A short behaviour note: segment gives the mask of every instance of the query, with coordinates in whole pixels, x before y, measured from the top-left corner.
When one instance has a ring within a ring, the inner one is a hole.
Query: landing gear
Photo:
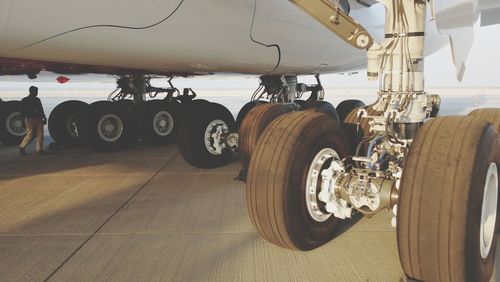
[[[181,96],[180,91],[172,85],[171,80],[168,81],[170,88],[160,88],[151,86],[149,77],[139,76],[122,76],[117,81],[118,88],[110,94],[107,101],[96,102],[91,105],[78,101],[70,101],[62,103],[53,110],[49,119],[49,132],[56,142],[56,146],[75,146],[80,144],[97,151],[114,151],[133,141],[143,140],[153,144],[166,144],[175,141],[181,109],[181,102],[187,104],[197,95],[190,89],[186,89]],[[164,99],[157,99],[158,95],[166,93]],[[147,100],[147,95],[152,100]]]
[[[99,101],[89,105],[88,109],[82,113],[77,125],[82,141],[90,148],[94,150],[103,152],[110,151],[114,151],[119,149],[129,141],[132,134],[132,125],[129,114],[126,107],[118,103],[114,103],[107,101]]]
[[[53,109],[48,120],[48,125],[49,133],[57,144],[67,147],[79,145],[82,143],[77,125],[82,113],[86,111],[88,107],[87,103],[79,101],[67,101],[60,104]]]
[[[7,145],[19,145],[22,140],[26,134],[26,129],[23,117],[21,116],[20,109],[21,103],[18,101],[13,101],[1,102],[0,100],[0,143]]]
[[[239,130],[239,147],[243,169],[240,175],[240,179],[244,180],[253,150],[264,131],[275,119],[284,114],[293,111],[307,110],[313,112],[322,112],[329,116],[338,122],[338,116],[334,106],[327,102],[323,101],[324,95],[324,91],[320,81],[319,76],[316,76],[317,84],[313,85],[298,84],[296,76],[263,76],[261,79],[261,85],[253,94],[252,99],[268,99],[271,103],[262,105],[261,100],[254,100],[246,105],[242,110],[249,105],[253,105],[253,107],[245,116]],[[300,100],[305,92],[311,93],[307,100]]]
[[[290,113],[279,117],[265,132],[258,143],[249,166],[247,189],[247,206],[252,221],[263,237],[270,242],[284,248],[304,250],[310,250],[320,246],[332,239],[340,222],[332,213],[327,211],[324,204],[319,201],[321,187],[325,186],[321,181],[319,174],[323,168],[334,167],[340,171],[344,171],[340,164],[341,160],[349,154],[349,148],[347,140],[337,122],[326,115],[308,111]]]
[[[368,218],[383,210],[391,210],[392,218],[391,223],[397,230],[398,246],[402,268],[408,277],[425,281],[489,281],[493,272],[496,248],[499,193],[498,170],[500,163],[500,144],[497,130],[500,126],[500,110],[478,110],[465,117],[437,117],[440,101],[439,96],[427,94],[424,89],[423,64],[425,28],[428,1],[379,1],[387,7],[385,41],[379,44],[354,20],[329,1],[289,0],[304,9],[354,47],[367,50],[369,79],[380,77],[379,98],[376,103],[366,106],[358,101],[346,101],[338,106],[342,127],[325,115],[306,111],[282,115],[267,128],[258,142],[250,161],[247,186],[247,205],[252,222],[264,239],[284,248],[308,250],[321,246],[333,238],[339,221],[351,218],[354,210]]]
[[[180,152],[186,162],[196,167],[205,168],[210,168],[219,167],[227,164],[231,161],[233,152],[237,148],[238,138],[235,133],[235,122],[233,117],[229,110],[220,104],[212,103],[202,100],[195,100],[186,108],[180,123],[179,128],[177,142]]]

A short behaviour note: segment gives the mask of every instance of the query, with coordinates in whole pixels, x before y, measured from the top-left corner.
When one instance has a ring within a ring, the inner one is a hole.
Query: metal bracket
[[[326,27],[337,34],[342,39],[354,47],[360,49],[368,49],[372,46],[374,42],[373,38],[364,27],[343,11],[337,6],[330,3],[329,0],[288,0],[304,10]]]

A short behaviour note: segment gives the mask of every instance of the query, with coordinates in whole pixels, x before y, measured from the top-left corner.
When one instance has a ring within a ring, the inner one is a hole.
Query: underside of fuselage
[[[232,73],[266,75],[294,75],[345,72],[366,68],[366,59],[364,51],[355,49],[287,1],[277,0],[241,0],[228,2],[221,0],[198,1],[192,0],[130,1],[126,3],[116,0],[103,2],[91,1],[70,3],[62,0],[53,0],[40,2],[0,0],[0,75],[34,75],[42,70],[62,74],[78,74],[83,73],[179,76],[206,75],[217,73]],[[371,0],[361,1],[342,0],[341,7],[362,24],[375,39],[382,40],[384,36],[385,9],[383,5]],[[440,34],[436,26],[434,11],[429,10],[428,27],[426,34],[426,55],[436,51],[448,42],[448,36]],[[498,13],[487,0],[479,2],[482,11],[482,23],[498,22],[495,18]],[[455,8],[444,6],[443,11],[450,11]],[[449,19],[446,15],[438,15],[442,19]]]
[[[0,75],[28,74],[42,70],[58,73],[152,74],[167,75],[201,75],[217,73],[274,74],[305,74],[342,72],[361,68],[365,65],[364,52],[354,49],[288,2],[278,0],[270,1],[248,0],[231,1],[215,0],[201,2],[190,0],[136,2],[124,4],[117,0],[102,3],[97,1],[73,3],[69,6],[66,1],[56,0],[43,3],[2,0],[0,4]],[[368,19],[368,29],[372,32],[382,34],[383,14],[378,16],[368,8],[354,3],[351,8],[353,14],[361,19]]]

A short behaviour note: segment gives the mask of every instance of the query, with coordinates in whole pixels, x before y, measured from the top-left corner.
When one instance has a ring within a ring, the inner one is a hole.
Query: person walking
[[[21,107],[20,111],[21,115],[25,118],[25,122],[27,130],[27,133],[22,142],[19,146],[19,151],[22,156],[26,155],[26,148],[36,136],[36,150],[38,154],[43,155],[48,154],[44,149],[44,126],[46,123],[46,118],[41,101],[38,97],[38,88],[32,85],[29,89],[29,95],[21,100]]]

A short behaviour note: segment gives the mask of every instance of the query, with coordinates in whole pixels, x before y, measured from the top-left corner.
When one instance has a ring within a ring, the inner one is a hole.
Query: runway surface
[[[395,230],[390,225],[390,213],[384,212],[371,219],[360,219],[357,223],[345,226],[344,232],[326,246],[310,252],[287,251],[274,246],[261,239],[251,224],[246,208],[244,183],[232,180],[237,176],[240,166],[237,162],[222,168],[211,170],[193,169],[183,161],[174,145],[160,147],[137,147],[121,152],[106,154],[91,154],[85,149],[59,151],[51,156],[41,157],[35,156],[19,157],[14,147],[0,147],[0,281],[41,281],[48,278],[52,281],[141,281],[149,280],[180,281],[404,281],[398,259]]]
[[[363,218],[346,224],[337,238],[325,246],[311,252],[300,252],[281,249],[263,240],[253,227],[247,214],[244,183],[234,180],[240,169],[239,162],[214,170],[194,169],[183,161],[175,145],[156,147],[138,145],[124,151],[98,155],[85,149],[71,149],[58,151],[52,156],[40,157],[33,155],[19,157],[15,147],[0,147],[0,281],[266,281],[405,281],[399,262],[395,230],[390,225],[390,212],[383,212],[371,219]],[[479,105],[498,106],[500,100],[474,96],[448,96],[445,113],[461,113]]]

